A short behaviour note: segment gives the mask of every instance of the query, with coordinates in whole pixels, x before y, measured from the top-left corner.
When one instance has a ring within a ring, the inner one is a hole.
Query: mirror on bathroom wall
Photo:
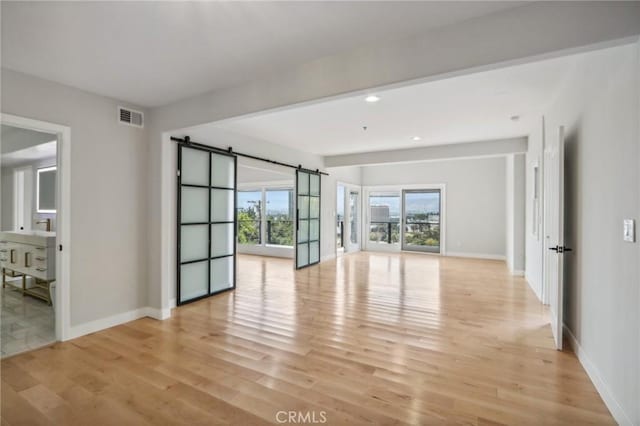
[[[41,168],[37,170],[37,213],[56,213],[56,181],[57,169],[56,165],[51,167]]]

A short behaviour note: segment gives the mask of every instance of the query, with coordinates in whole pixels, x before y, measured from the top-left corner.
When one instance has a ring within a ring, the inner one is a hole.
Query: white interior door
[[[557,349],[562,351],[563,313],[563,261],[564,253],[571,250],[564,246],[564,128],[560,126],[557,137],[551,137],[545,147],[544,173],[545,189],[545,215],[544,222],[546,250],[544,270],[545,283],[549,296],[549,308],[551,328]]]

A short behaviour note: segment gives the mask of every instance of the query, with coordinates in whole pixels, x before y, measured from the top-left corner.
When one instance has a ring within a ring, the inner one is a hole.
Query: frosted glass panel
[[[319,240],[319,220],[310,220],[309,223],[309,240]]]
[[[204,261],[180,266],[180,301],[182,302],[208,294],[208,261]]]
[[[301,219],[305,219],[309,218],[309,198],[311,197],[305,196],[299,196],[298,199],[298,206],[299,216]]]
[[[310,208],[309,217],[312,218],[319,218],[319,207],[320,201],[319,197],[310,197]]]
[[[309,174],[302,172],[298,172],[298,182],[297,191],[299,195],[308,195],[309,193]]]
[[[215,222],[222,221],[234,221],[234,191],[230,190],[212,189],[211,192],[212,197],[211,202],[211,221]]]
[[[298,242],[306,242],[308,241],[309,231],[309,221],[307,220],[300,220],[299,223],[298,238]]]
[[[212,153],[211,185],[213,186],[229,188],[234,188],[235,177],[234,162],[235,164],[234,157]]]
[[[195,260],[204,259],[208,258],[208,225],[183,225],[180,232],[181,236],[180,257],[181,262],[185,262]]]
[[[215,224],[210,226],[212,230],[211,243],[211,256],[213,257],[233,254],[234,242],[233,224]]]
[[[188,148],[183,148],[181,152],[182,157],[181,170],[181,183],[184,184],[209,185],[209,152]]]
[[[208,203],[209,203],[208,190],[204,188],[182,187],[181,190],[181,223],[198,223],[209,222]]]
[[[320,176],[318,175],[313,174],[309,175],[310,179],[310,194],[313,195],[320,195]]]
[[[305,266],[309,263],[309,252],[308,254],[309,247],[308,243],[303,243],[305,244],[298,244],[297,249],[297,265],[298,267]]]
[[[234,266],[233,257],[226,257],[228,258],[223,258],[211,260],[211,293],[229,288],[233,286],[233,276],[234,272],[233,267]]]
[[[320,255],[319,254],[319,242],[311,242],[310,245],[309,263],[315,263],[319,262]]]

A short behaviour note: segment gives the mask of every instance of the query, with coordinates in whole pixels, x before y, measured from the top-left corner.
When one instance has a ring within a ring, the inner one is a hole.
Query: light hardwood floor
[[[615,423],[573,353],[555,351],[545,312],[522,278],[510,277],[503,262],[436,257],[418,254],[385,254],[357,253],[294,273],[289,260],[244,256],[239,257],[237,290],[175,309],[169,321],[144,319],[2,361],[2,425],[123,425],[172,424],[203,425],[218,424],[257,425],[287,419],[280,411],[297,411],[328,424],[455,424],[496,425],[611,424]]]

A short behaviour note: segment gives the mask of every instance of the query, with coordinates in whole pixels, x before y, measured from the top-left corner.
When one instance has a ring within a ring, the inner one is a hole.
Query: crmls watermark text
[[[323,424],[327,422],[327,417],[325,411],[292,411],[278,411],[276,414],[276,419],[277,423],[304,424]]]

